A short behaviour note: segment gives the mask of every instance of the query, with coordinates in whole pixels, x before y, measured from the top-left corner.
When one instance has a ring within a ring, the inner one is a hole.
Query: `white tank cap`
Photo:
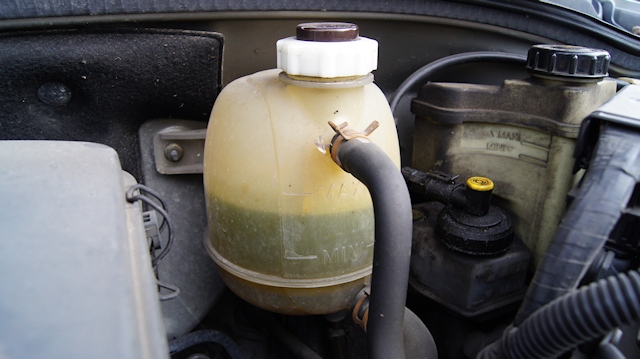
[[[329,78],[356,76],[364,76],[377,68],[378,42],[368,38],[360,37],[357,25],[348,23],[330,22],[319,22],[317,23],[304,23],[297,26],[296,36],[283,39],[277,41],[277,67],[289,75]]]

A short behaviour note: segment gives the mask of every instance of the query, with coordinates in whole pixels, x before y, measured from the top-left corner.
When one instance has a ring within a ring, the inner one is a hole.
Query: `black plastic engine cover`
[[[124,169],[140,179],[138,129],[142,123],[151,118],[176,118],[206,121],[221,86],[221,63],[223,36],[217,33],[195,31],[144,29],[111,29],[107,30],[62,30],[0,34],[0,139],[75,140],[103,143],[117,150]]]

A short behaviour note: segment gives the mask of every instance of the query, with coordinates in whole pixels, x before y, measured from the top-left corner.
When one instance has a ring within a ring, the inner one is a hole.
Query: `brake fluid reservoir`
[[[235,80],[224,88],[214,105],[207,131],[204,162],[204,180],[209,228],[206,243],[209,252],[218,266],[225,283],[240,297],[261,308],[287,314],[326,314],[348,308],[354,296],[367,284],[372,267],[374,223],[371,199],[365,186],[333,163],[327,147],[335,133],[327,123],[348,122],[351,128],[364,129],[376,119],[381,125],[369,138],[378,145],[399,165],[399,148],[393,118],[384,95],[373,82],[371,71],[377,67],[377,41],[358,36],[358,26],[341,23],[312,23],[298,25],[297,36],[277,41],[278,69],[263,71]]]
[[[610,58],[606,51],[573,46],[551,45],[536,45],[529,51],[527,63],[532,78],[521,80],[505,80],[502,86],[447,83],[430,83],[424,86],[412,105],[412,111],[416,114],[413,167],[424,171],[435,169],[464,176],[480,175],[492,178],[496,184],[494,200],[497,205],[511,212],[516,233],[534,253],[534,262],[538,262],[545,252],[562,217],[568,192],[573,184],[573,153],[580,124],[584,118],[615,94],[616,86],[614,81],[603,80],[606,75]]]

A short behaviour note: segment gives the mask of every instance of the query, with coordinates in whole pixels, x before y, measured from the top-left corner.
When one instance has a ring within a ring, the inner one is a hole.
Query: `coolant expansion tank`
[[[394,121],[386,100],[370,73],[377,66],[377,41],[358,36],[358,26],[342,23],[298,24],[297,36],[278,41],[278,69],[263,71],[232,81],[220,94],[214,106],[207,131],[204,162],[204,179],[209,229],[206,244],[226,283],[238,296],[259,307],[284,314],[325,314],[347,309],[355,295],[367,284],[372,266],[374,223],[371,199],[366,187],[332,161],[327,147],[334,134],[327,121],[338,123],[347,122],[351,128],[363,130],[375,119],[381,125],[369,138],[383,149],[399,164],[399,149]]]

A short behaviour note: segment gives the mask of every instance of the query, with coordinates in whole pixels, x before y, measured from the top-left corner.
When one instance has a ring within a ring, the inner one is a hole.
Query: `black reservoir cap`
[[[359,29],[357,25],[351,23],[333,22],[315,22],[311,23],[304,23],[297,25],[296,34],[296,39],[298,40],[320,42],[341,42],[357,40],[359,33]]]
[[[513,241],[514,233],[510,220],[506,212],[494,206],[490,206],[487,214],[480,216],[473,215],[468,213],[463,208],[458,208],[452,205],[449,205],[438,214],[436,222],[435,231],[436,237],[450,249],[459,252],[477,256],[484,256],[501,254],[507,251]]]
[[[595,49],[577,46],[563,45],[535,45],[528,51],[527,64],[527,69],[534,75],[557,76],[566,78],[587,79],[600,79],[608,76],[608,69],[610,61],[610,55],[606,50]]]

